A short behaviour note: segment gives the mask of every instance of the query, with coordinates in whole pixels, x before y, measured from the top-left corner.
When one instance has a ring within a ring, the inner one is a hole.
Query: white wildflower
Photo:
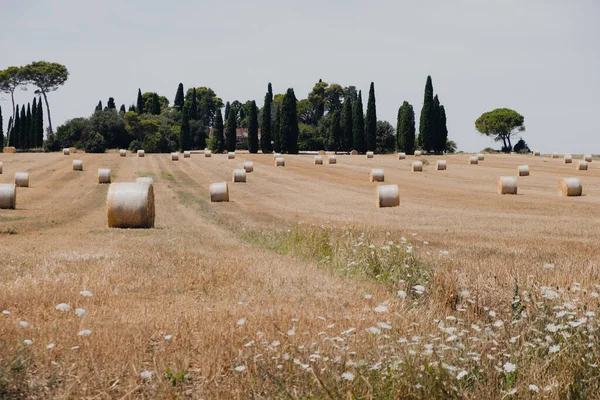
[[[540,390],[539,387],[533,384],[530,384],[529,387],[529,391],[536,392],[534,393],[539,393]]]
[[[4,315],[10,315],[11,313],[11,312],[7,310],[3,310],[2,313]]]
[[[287,331],[288,336],[294,336],[295,334],[295,330],[293,329],[291,329]]]
[[[414,285],[412,289],[414,290],[416,294],[423,294],[425,291],[425,287],[422,285]]]
[[[493,327],[499,328],[503,326],[504,326],[504,322],[500,320],[496,320],[498,321],[495,321],[493,325],[495,326]]]
[[[75,311],[75,313],[77,316],[82,318],[86,316],[87,314],[85,309],[81,308],[77,308]]]
[[[445,250],[441,250],[440,253],[442,255],[449,255],[449,251]]]
[[[246,322],[246,318],[242,318],[238,319],[236,323],[238,327],[239,326],[243,326]]]
[[[169,334],[167,335],[165,335],[164,338],[165,341],[170,341],[173,337],[173,335]]]
[[[68,304],[64,303],[60,303],[55,307],[57,311],[58,310],[63,312],[67,312],[71,310],[71,306]]]
[[[368,300],[373,298],[373,297],[372,295],[367,293],[367,294],[364,295],[364,298]]]
[[[468,372],[465,370],[463,370],[459,372],[456,377],[457,380],[460,380],[464,377],[468,375]]]
[[[560,349],[560,344],[555,345],[551,346],[550,346],[549,350],[549,354],[555,353],[559,351]]]
[[[495,318],[497,314],[496,313],[495,311],[489,311],[489,316],[493,318]]]
[[[81,295],[85,297],[91,297],[93,296],[92,292],[91,292],[88,290],[83,290],[85,291],[81,291],[80,294]]]
[[[46,346],[46,349],[50,349],[49,350],[54,348],[55,346],[55,344],[53,343],[49,344]]]
[[[390,324],[383,322],[378,322],[377,325],[379,328],[386,329],[392,329],[392,326]]]
[[[347,335],[357,330],[355,329],[357,328],[349,328],[349,329],[342,332],[340,333],[343,335]]]
[[[543,268],[546,269],[552,269],[554,268],[554,264],[550,263],[547,263],[543,265]]]
[[[78,336],[87,336],[91,334],[92,332],[91,330],[87,329],[83,330],[82,329],[79,333],[78,331]]]
[[[140,375],[142,379],[147,380],[151,379],[153,375],[153,371],[150,371],[146,370],[142,372],[141,371]]]
[[[374,311],[378,313],[382,313],[387,312],[389,311],[388,306],[385,304],[381,304],[375,308]]]
[[[29,326],[29,323],[25,321],[20,321],[19,324],[21,327],[26,328]]]
[[[403,298],[401,299],[405,299],[407,296],[407,292],[403,290],[398,290],[397,293],[398,297]]]
[[[546,326],[546,330],[547,330],[552,333],[556,333],[559,329],[559,326],[554,324],[549,324],[547,325]]]
[[[26,339],[22,341],[27,345],[31,345],[33,342],[33,341],[29,339]]]
[[[503,366],[503,368],[506,373],[510,373],[516,371],[517,367],[516,365],[509,362],[506,362]]]
[[[276,340],[272,342],[271,345],[272,347],[276,347],[280,345],[280,341]]]
[[[234,370],[238,372],[242,372],[246,370],[246,367],[244,365],[240,365],[234,368]]]
[[[478,332],[482,331],[481,330],[481,329],[478,325],[474,324],[473,325],[472,323],[471,328],[474,330]]]
[[[379,328],[375,327],[370,327],[366,329],[366,331],[371,333],[374,334],[380,334],[381,332],[381,330]]]

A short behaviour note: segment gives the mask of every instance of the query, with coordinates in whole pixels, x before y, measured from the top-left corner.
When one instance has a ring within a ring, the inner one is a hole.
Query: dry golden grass
[[[16,170],[30,172],[31,187],[17,189],[17,210],[0,210],[0,309],[11,313],[0,317],[0,398],[274,398],[378,397],[387,392],[392,397],[416,398],[425,396],[419,388],[405,386],[426,378],[404,376],[395,387],[381,389],[382,375],[355,372],[357,381],[346,381],[332,365],[329,370],[309,355],[335,353],[328,340],[356,327],[357,334],[345,340],[347,359],[374,361],[384,358],[385,338],[364,331],[385,321],[393,338],[437,333],[434,320],[457,314],[469,324],[485,320],[488,308],[506,317],[511,311],[516,278],[520,287],[535,290],[544,285],[570,289],[576,281],[589,292],[600,282],[600,220],[600,173],[592,162],[588,171],[577,171],[555,158],[514,155],[488,155],[482,165],[468,166],[464,155],[444,156],[449,170],[437,172],[433,156],[420,174],[411,174],[411,160],[399,160],[394,156],[337,156],[337,165],[313,166],[313,156],[286,156],[286,168],[275,168],[271,156],[238,153],[235,161],[216,153],[212,158],[192,157],[173,164],[167,155],[128,156],[80,154],[87,168],[79,174],[71,170],[72,159],[61,154],[1,154],[4,168],[0,183],[10,183]],[[314,242],[294,252],[281,248],[287,229],[295,230],[299,223],[308,234],[298,237],[299,244],[322,226],[332,229],[327,246],[350,246],[343,232],[363,233],[379,247],[404,235],[434,272],[427,284],[427,296],[414,304],[396,295],[400,283],[337,268],[352,257],[352,251],[319,258],[319,252],[306,256]],[[153,176],[156,202],[156,228],[149,231],[107,229],[105,203],[108,185],[97,185],[97,168],[111,168],[114,182],[134,181],[139,176]],[[533,363],[514,383],[509,373],[503,379],[474,380],[426,393],[435,398],[446,389],[447,397],[502,398],[511,387],[527,398],[527,384],[551,385],[546,398],[562,398],[569,393],[569,370]],[[209,183],[229,180],[233,163],[240,168],[243,161],[254,161],[251,184],[230,186],[230,203],[209,203]],[[375,188],[364,177],[373,167],[386,169],[386,182],[400,185],[400,207],[376,208],[373,201]],[[497,176],[513,174],[517,165],[528,163],[532,176],[519,180],[518,196],[497,196]],[[557,182],[566,175],[581,178],[585,196],[575,198],[559,197]],[[461,315],[459,293],[467,291],[473,303]],[[284,363],[280,357],[292,348],[300,364]],[[69,304],[71,311],[56,310],[59,303]],[[152,379],[142,379],[142,371],[153,371]],[[76,308],[85,308],[85,317],[75,315]],[[386,303],[387,313],[373,311]],[[278,234],[267,241],[262,235]],[[93,297],[79,294],[88,289]],[[508,338],[496,338],[502,345]]]

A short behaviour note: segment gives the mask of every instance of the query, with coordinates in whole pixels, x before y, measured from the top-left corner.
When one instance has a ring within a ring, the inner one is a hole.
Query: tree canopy
[[[493,137],[495,141],[503,141],[503,151],[510,152],[512,148],[511,138],[518,133],[525,131],[524,118],[521,114],[511,109],[505,108],[498,108],[491,111],[483,113],[475,122],[476,129],[482,134],[486,136]]]

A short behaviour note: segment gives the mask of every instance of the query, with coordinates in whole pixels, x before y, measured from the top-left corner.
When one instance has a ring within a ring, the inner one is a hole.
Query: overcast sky
[[[256,100],[260,107],[269,81],[277,94],[293,86],[298,99],[306,97],[318,78],[344,86],[353,85],[362,90],[365,107],[369,83],[375,82],[378,118],[396,125],[397,110],[404,100],[414,105],[418,124],[427,74],[432,76],[434,88],[447,112],[449,137],[457,142],[460,150],[477,151],[489,145],[501,147],[476,132],[474,122],[481,113],[500,107],[512,108],[524,115],[527,129],[523,136],[530,146],[544,152],[559,151],[600,153],[600,130],[596,122],[600,107],[600,0],[420,0],[360,1],[356,0],[250,1],[147,0],[141,1],[108,0],[98,1],[67,0],[1,1],[0,69],[41,59],[65,64],[71,73],[65,85],[49,97],[54,128],[68,119],[91,114],[98,101],[114,97],[118,106],[134,104],[138,88],[167,96],[172,103],[179,81],[186,87],[210,86],[223,101]],[[0,94],[5,127],[10,113],[10,96]],[[18,103],[31,101],[33,88],[16,94]]]

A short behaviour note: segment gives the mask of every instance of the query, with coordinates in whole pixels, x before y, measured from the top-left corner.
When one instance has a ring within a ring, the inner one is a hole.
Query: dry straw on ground
[[[447,168],[447,164],[446,160],[438,160],[437,163],[437,170],[446,170]]]
[[[322,165],[323,163],[323,157],[320,155],[318,155],[314,157],[314,165]]]
[[[108,228],[154,228],[155,215],[154,192],[152,184],[136,182],[122,182],[120,183],[112,183],[109,188],[106,203]]]
[[[72,167],[73,171],[83,171],[83,161],[81,160],[73,160],[72,165]]]
[[[529,166],[527,165],[519,165],[518,168],[518,176],[529,176],[530,172]]]
[[[111,183],[111,169],[104,168],[100,168],[99,170],[98,168],[98,183],[101,184],[107,184]]]
[[[501,176],[498,181],[498,194],[510,194],[517,195],[517,177],[507,176]]]
[[[140,148],[137,152],[137,156],[140,157],[145,157],[145,151],[141,149]]]
[[[582,186],[580,178],[562,178],[559,182],[559,187],[560,191],[563,196],[582,196]]]
[[[335,164],[337,163],[337,159],[335,155],[329,155],[328,158],[328,164]]]
[[[16,184],[0,184],[0,209],[16,209]]]
[[[400,202],[398,185],[394,184],[390,185],[383,185],[377,186],[376,194],[377,196],[377,207],[392,207],[399,206]]]
[[[253,167],[254,165],[252,161],[245,161],[243,164],[243,168],[245,169],[247,173],[253,172]]]
[[[274,165],[278,167],[281,167],[285,166],[285,161],[284,157],[278,156],[280,157],[276,157],[274,161]]]
[[[384,182],[384,169],[375,168],[371,169],[369,177],[371,183],[372,182]]]
[[[15,175],[15,183],[17,187],[29,187],[29,173],[27,172],[16,172]]]
[[[587,170],[588,168],[588,162],[584,160],[580,160],[577,165],[577,170]]]
[[[228,186],[227,182],[218,182],[210,184],[209,190],[209,197],[211,202],[229,202],[229,197]]]
[[[423,162],[421,161],[413,161],[412,166],[412,172],[422,172],[423,170]]]
[[[242,168],[240,169],[235,169],[233,170],[232,179],[233,182],[246,182],[246,170]]]

